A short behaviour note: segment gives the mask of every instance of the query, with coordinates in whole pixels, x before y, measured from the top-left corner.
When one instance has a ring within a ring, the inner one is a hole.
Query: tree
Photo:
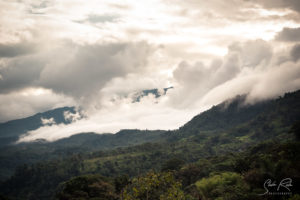
[[[233,172],[224,172],[222,173],[209,176],[211,177],[201,179],[201,180],[196,182],[196,184],[195,184],[199,191],[200,195],[202,199],[225,199],[229,200],[248,199],[247,194],[249,194],[249,187],[244,181],[241,175],[238,174]]]
[[[131,184],[126,187],[123,193],[124,200],[175,200],[173,199],[180,200],[186,200],[183,192],[181,189],[181,184],[175,180],[174,176],[171,172],[159,173],[149,172],[146,176],[142,177],[134,178]]]
[[[201,178],[205,176],[205,169],[202,168],[194,164],[191,164],[186,166],[177,172],[174,173],[176,173],[175,176],[176,178],[181,180],[184,188],[185,187],[188,186],[194,183]]]
[[[290,132],[294,134],[297,140],[300,140],[300,121],[296,121],[298,122],[294,123],[290,130]]]
[[[81,176],[73,178],[68,181],[64,183],[60,186],[60,189],[56,196],[56,200],[86,200],[91,199],[96,200],[114,200],[118,199],[116,194],[115,194],[113,185],[108,182],[105,178],[99,175],[84,175],[86,176]]]
[[[123,193],[124,189],[130,182],[129,183],[129,179],[128,175],[121,175],[123,176],[116,177],[114,180],[115,189],[117,194],[119,194],[121,199],[123,199]]]
[[[162,165],[162,171],[167,171],[178,170],[183,166],[185,162],[182,160],[178,158],[172,158],[174,159],[170,159]]]

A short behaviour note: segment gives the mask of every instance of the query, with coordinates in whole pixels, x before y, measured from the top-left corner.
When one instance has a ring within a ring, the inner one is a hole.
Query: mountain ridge
[[[245,98],[240,96],[230,104],[225,106],[225,102],[215,106],[208,110],[195,116],[187,123],[178,129],[166,131],[162,130],[153,131],[133,129],[122,130],[115,134],[107,134],[85,133],[78,134],[52,142],[42,140],[14,145],[2,146],[0,154],[0,164],[7,166],[10,172],[0,173],[0,179],[4,179],[10,176],[16,166],[25,163],[34,163],[38,161],[58,158],[62,156],[68,156],[72,154],[108,150],[119,148],[125,148],[130,146],[141,145],[144,143],[185,143],[193,145],[201,151],[205,151],[204,148],[210,149],[210,153],[217,153],[233,150],[241,150],[259,141],[267,139],[269,137],[278,137],[289,129],[290,126],[300,118],[300,105],[297,100],[300,100],[300,91],[286,94],[284,97],[273,100],[265,101],[257,104],[240,107]],[[208,143],[216,143],[220,145],[218,148],[208,145]],[[15,157],[19,157],[19,159],[11,159]],[[200,155],[207,155],[201,152]],[[230,146],[232,142],[236,144]],[[4,136],[0,140],[3,141]],[[271,112],[274,112],[274,117]]]
[[[209,159],[213,162],[218,162],[226,155],[238,152],[243,152],[249,148],[260,143],[280,143],[292,141],[296,138],[289,132],[295,124],[300,123],[300,90],[286,94],[282,97],[247,106],[239,106],[245,99],[240,97],[228,104],[221,103],[194,117],[187,123],[178,129],[170,131],[159,130],[155,131],[143,130],[122,130],[116,134],[107,134],[99,135],[92,133],[79,134],[74,136],[53,142],[47,142],[43,141],[0,147],[0,180],[8,180],[3,183],[4,194],[22,196],[27,195],[28,188],[35,190],[34,194],[40,199],[50,199],[58,184],[72,177],[87,174],[99,174],[109,177],[113,177],[125,174],[131,177],[138,176],[150,170],[159,171],[165,162],[176,158],[187,164]],[[233,167],[227,163],[220,163],[215,168],[229,170]],[[19,181],[29,183],[24,185],[18,185]],[[10,185],[14,188],[12,194],[9,189]],[[213,161],[217,157],[219,161]],[[47,186],[48,190],[43,190]]]

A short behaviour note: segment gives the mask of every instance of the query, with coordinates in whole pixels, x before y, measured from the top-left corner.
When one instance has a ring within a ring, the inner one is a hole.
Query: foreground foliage
[[[133,182],[126,187],[122,195],[124,200],[149,200],[153,199],[164,200],[175,200],[173,199],[181,200],[185,199],[183,191],[181,189],[181,184],[177,181],[175,179],[172,173],[168,172],[166,173],[162,173],[158,174],[153,172],[148,172],[146,176],[134,178],[132,181]]]
[[[114,186],[105,178],[101,176],[97,175],[87,175],[85,176],[81,176],[73,178],[66,182],[61,184],[58,189],[58,194],[57,192],[56,199],[59,200],[84,200],[114,200],[118,199],[117,196],[114,191]]]

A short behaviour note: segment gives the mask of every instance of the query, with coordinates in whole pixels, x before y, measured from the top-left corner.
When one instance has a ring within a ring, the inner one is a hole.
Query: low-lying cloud
[[[170,129],[174,129],[182,125],[182,123],[187,121],[199,111],[193,110],[179,110],[167,106],[167,97],[162,97],[160,103],[155,103],[155,97],[152,95],[145,97],[138,103],[131,103],[131,99],[124,99],[115,104],[100,110],[92,114],[87,118],[84,118],[68,125],[61,124],[59,125],[45,126],[33,131],[31,131],[26,135],[20,138],[19,142],[23,142],[35,140],[41,138],[51,141],[70,136],[76,134],[84,132],[109,133],[114,133],[122,129],[162,129],[166,130]]]

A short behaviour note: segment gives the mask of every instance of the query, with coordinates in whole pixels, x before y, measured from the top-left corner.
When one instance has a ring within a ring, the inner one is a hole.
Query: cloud
[[[206,81],[206,78],[209,72],[209,68],[206,68],[203,63],[199,62],[198,62],[193,65],[191,65],[185,61],[182,61],[173,72],[173,75],[176,80],[180,83],[189,85],[191,87],[197,82],[200,84]]]
[[[32,1],[30,4],[31,7],[37,9],[43,9],[48,7],[52,5],[53,3],[53,1],[49,0],[41,0],[43,1],[35,2],[37,1]]]
[[[259,1],[261,0],[256,0],[255,2],[262,5],[263,6],[268,9],[289,9],[293,10],[297,12],[300,12],[300,2],[297,0],[267,0]]]
[[[300,44],[297,44],[293,46],[290,53],[291,57],[294,62],[297,62],[300,58]]]
[[[177,66],[173,72],[173,76],[175,81],[174,87],[175,87],[174,91],[170,91],[171,98],[170,99],[170,103],[175,107],[180,108],[184,108],[193,105],[194,101],[210,89],[213,85],[212,77],[220,67],[222,63],[219,63],[214,67],[207,66],[200,62],[197,62],[193,64],[189,64],[188,62],[184,61]]]
[[[122,77],[133,72],[137,73],[144,70],[147,66],[147,61],[148,57],[152,52],[153,50],[151,46],[144,42],[127,44],[90,45],[76,47],[75,51],[71,52],[71,55],[66,55],[70,58],[63,63],[59,63],[54,66],[52,64],[48,64],[41,72],[39,82],[41,86],[51,89],[59,93],[63,93],[74,97],[81,98],[95,94],[103,88],[107,82],[116,77]]]
[[[73,106],[77,105],[75,101],[71,98],[66,96],[53,93],[51,90],[47,90],[40,88],[29,88],[18,91],[5,94],[0,94],[0,122],[27,117],[35,114],[39,112],[43,112],[52,109],[65,106]]]
[[[173,97],[171,102],[175,105],[181,107],[185,107],[189,105],[194,105],[195,102],[202,98],[208,92],[212,89],[229,81],[239,76],[242,72],[251,68],[263,68],[267,66],[272,56],[272,48],[266,41],[260,40],[253,40],[245,42],[238,42],[234,43],[228,47],[228,53],[222,58],[213,60],[209,65],[205,65],[201,62],[197,62],[193,65],[189,64],[185,61],[180,63],[173,72],[174,78],[178,84],[179,90],[172,92]]]
[[[48,9],[52,6],[54,5],[54,1],[50,0],[44,0],[40,1],[33,1],[29,2],[28,6],[27,7],[28,13],[33,14],[41,15],[45,14]]]
[[[77,121],[83,118],[83,114],[81,114],[81,113],[77,111],[78,112],[73,113],[69,111],[65,111],[63,114],[65,119],[65,121],[72,123]]]
[[[266,62],[264,64],[269,61],[272,55],[272,48],[270,44],[263,40],[252,40],[244,43],[235,43],[230,46],[229,47],[229,51],[236,52],[241,55],[240,56],[242,61],[242,66],[247,67],[254,67],[262,63],[262,62]]]
[[[22,57],[7,61],[0,68],[0,73],[2,77],[0,81],[0,93],[6,93],[18,89],[29,87],[42,87],[50,89],[56,92],[80,98],[97,92],[109,81],[113,78],[125,76],[129,73],[143,71],[147,66],[148,58],[155,49],[145,42],[133,43],[120,43],[104,44],[82,45],[78,45],[74,43],[66,42],[62,42],[63,47],[59,46],[55,47],[50,47],[52,51],[49,53],[48,51],[30,56]]]
[[[87,21],[91,22],[92,23],[101,23],[110,22],[114,22],[119,19],[119,16],[115,15],[102,15],[90,14],[87,19]]]
[[[294,91],[300,88],[300,63],[287,62],[283,64],[274,68],[270,68],[264,71],[257,71],[253,70],[227,82],[223,84],[216,87],[208,92],[198,103],[198,105],[204,104],[211,103],[215,104],[226,99],[231,98],[237,95],[242,94],[248,94],[247,101],[249,103],[253,103],[259,101],[277,97],[282,95],[286,92]]]
[[[33,44],[28,43],[24,42],[20,42],[18,43],[0,44],[0,58],[7,58],[19,56],[29,54],[34,52],[35,50],[35,45]]]
[[[259,78],[257,82],[253,83],[252,90],[251,90],[248,98],[251,100],[252,99],[257,99],[259,100],[264,99],[275,98],[287,92],[295,91],[295,90],[299,89],[300,83],[300,63],[297,63],[287,62],[277,67],[267,70],[261,74],[257,75]]]
[[[0,63],[0,73],[2,77],[0,80],[0,94],[6,93],[13,92],[17,90],[23,89],[27,87],[31,87],[35,86],[35,82],[39,79],[40,74],[42,70],[45,65],[45,61],[44,59],[36,55],[32,55],[34,56],[28,56],[15,58],[10,60],[4,61],[2,65]]]
[[[130,103],[131,99],[123,99],[107,108],[104,108],[86,118],[79,120],[74,123],[67,125],[59,124],[61,125],[45,126],[36,130],[32,131],[20,138],[19,142],[23,142],[35,140],[39,138],[43,138],[49,141],[53,141],[61,138],[68,137],[72,135],[84,132],[109,133],[114,133],[122,129],[149,129],[153,130],[158,129],[174,129],[180,126],[183,122],[187,121],[196,114],[197,111],[193,110],[179,110],[166,106],[167,97],[165,96],[161,97],[161,102],[157,103],[154,96],[150,95],[141,99],[140,103]]]
[[[289,49],[284,49],[284,52],[281,51],[273,52],[271,45],[264,42],[264,48],[257,48],[257,52],[251,55],[251,59],[255,65],[246,65],[243,63],[248,63],[248,56],[244,57],[243,53],[239,54],[241,60],[242,60],[239,73],[233,78],[229,79],[221,84],[217,85],[207,92],[203,98],[199,98],[197,105],[201,105],[209,103],[215,104],[240,94],[248,94],[248,103],[252,103],[254,102],[277,97],[287,92],[294,91],[300,88],[300,63],[295,60],[296,56],[289,56],[294,53],[294,54],[298,53],[298,47],[296,44],[292,49],[290,54]],[[245,42],[239,52],[248,52],[249,46],[253,41]],[[278,57],[282,57],[285,59],[278,63]],[[257,40],[258,44],[262,42]],[[232,49],[231,45],[228,49]],[[267,49],[269,53],[265,53]]]
[[[11,104],[10,96],[22,96],[22,91],[31,88],[40,88],[49,89],[54,96],[59,96],[76,99],[76,101],[84,107],[89,107],[89,104],[101,104],[101,96],[100,91],[111,81],[116,78],[124,78],[131,74],[140,74],[148,71],[148,60],[155,50],[155,47],[145,42],[131,43],[87,44],[81,45],[68,41],[62,41],[53,45],[47,45],[43,48],[41,48],[41,52],[25,56],[13,58],[0,63],[0,94],[2,94],[2,104]],[[20,110],[14,108],[4,112],[16,112],[9,114],[3,114],[1,121],[12,119],[11,116],[25,117],[29,114],[34,114],[32,110],[39,111],[31,107],[23,109],[15,104],[10,106],[17,106]],[[51,108],[55,105],[48,105],[47,108]],[[129,86],[121,86],[124,88]]]
[[[285,28],[280,32],[277,34],[276,39],[277,40],[279,41],[294,42],[300,41],[300,27],[298,28]]]
[[[41,121],[44,126],[49,126],[50,124],[50,126],[57,123],[55,121],[54,118],[48,118],[50,119],[45,118],[41,118]]]

